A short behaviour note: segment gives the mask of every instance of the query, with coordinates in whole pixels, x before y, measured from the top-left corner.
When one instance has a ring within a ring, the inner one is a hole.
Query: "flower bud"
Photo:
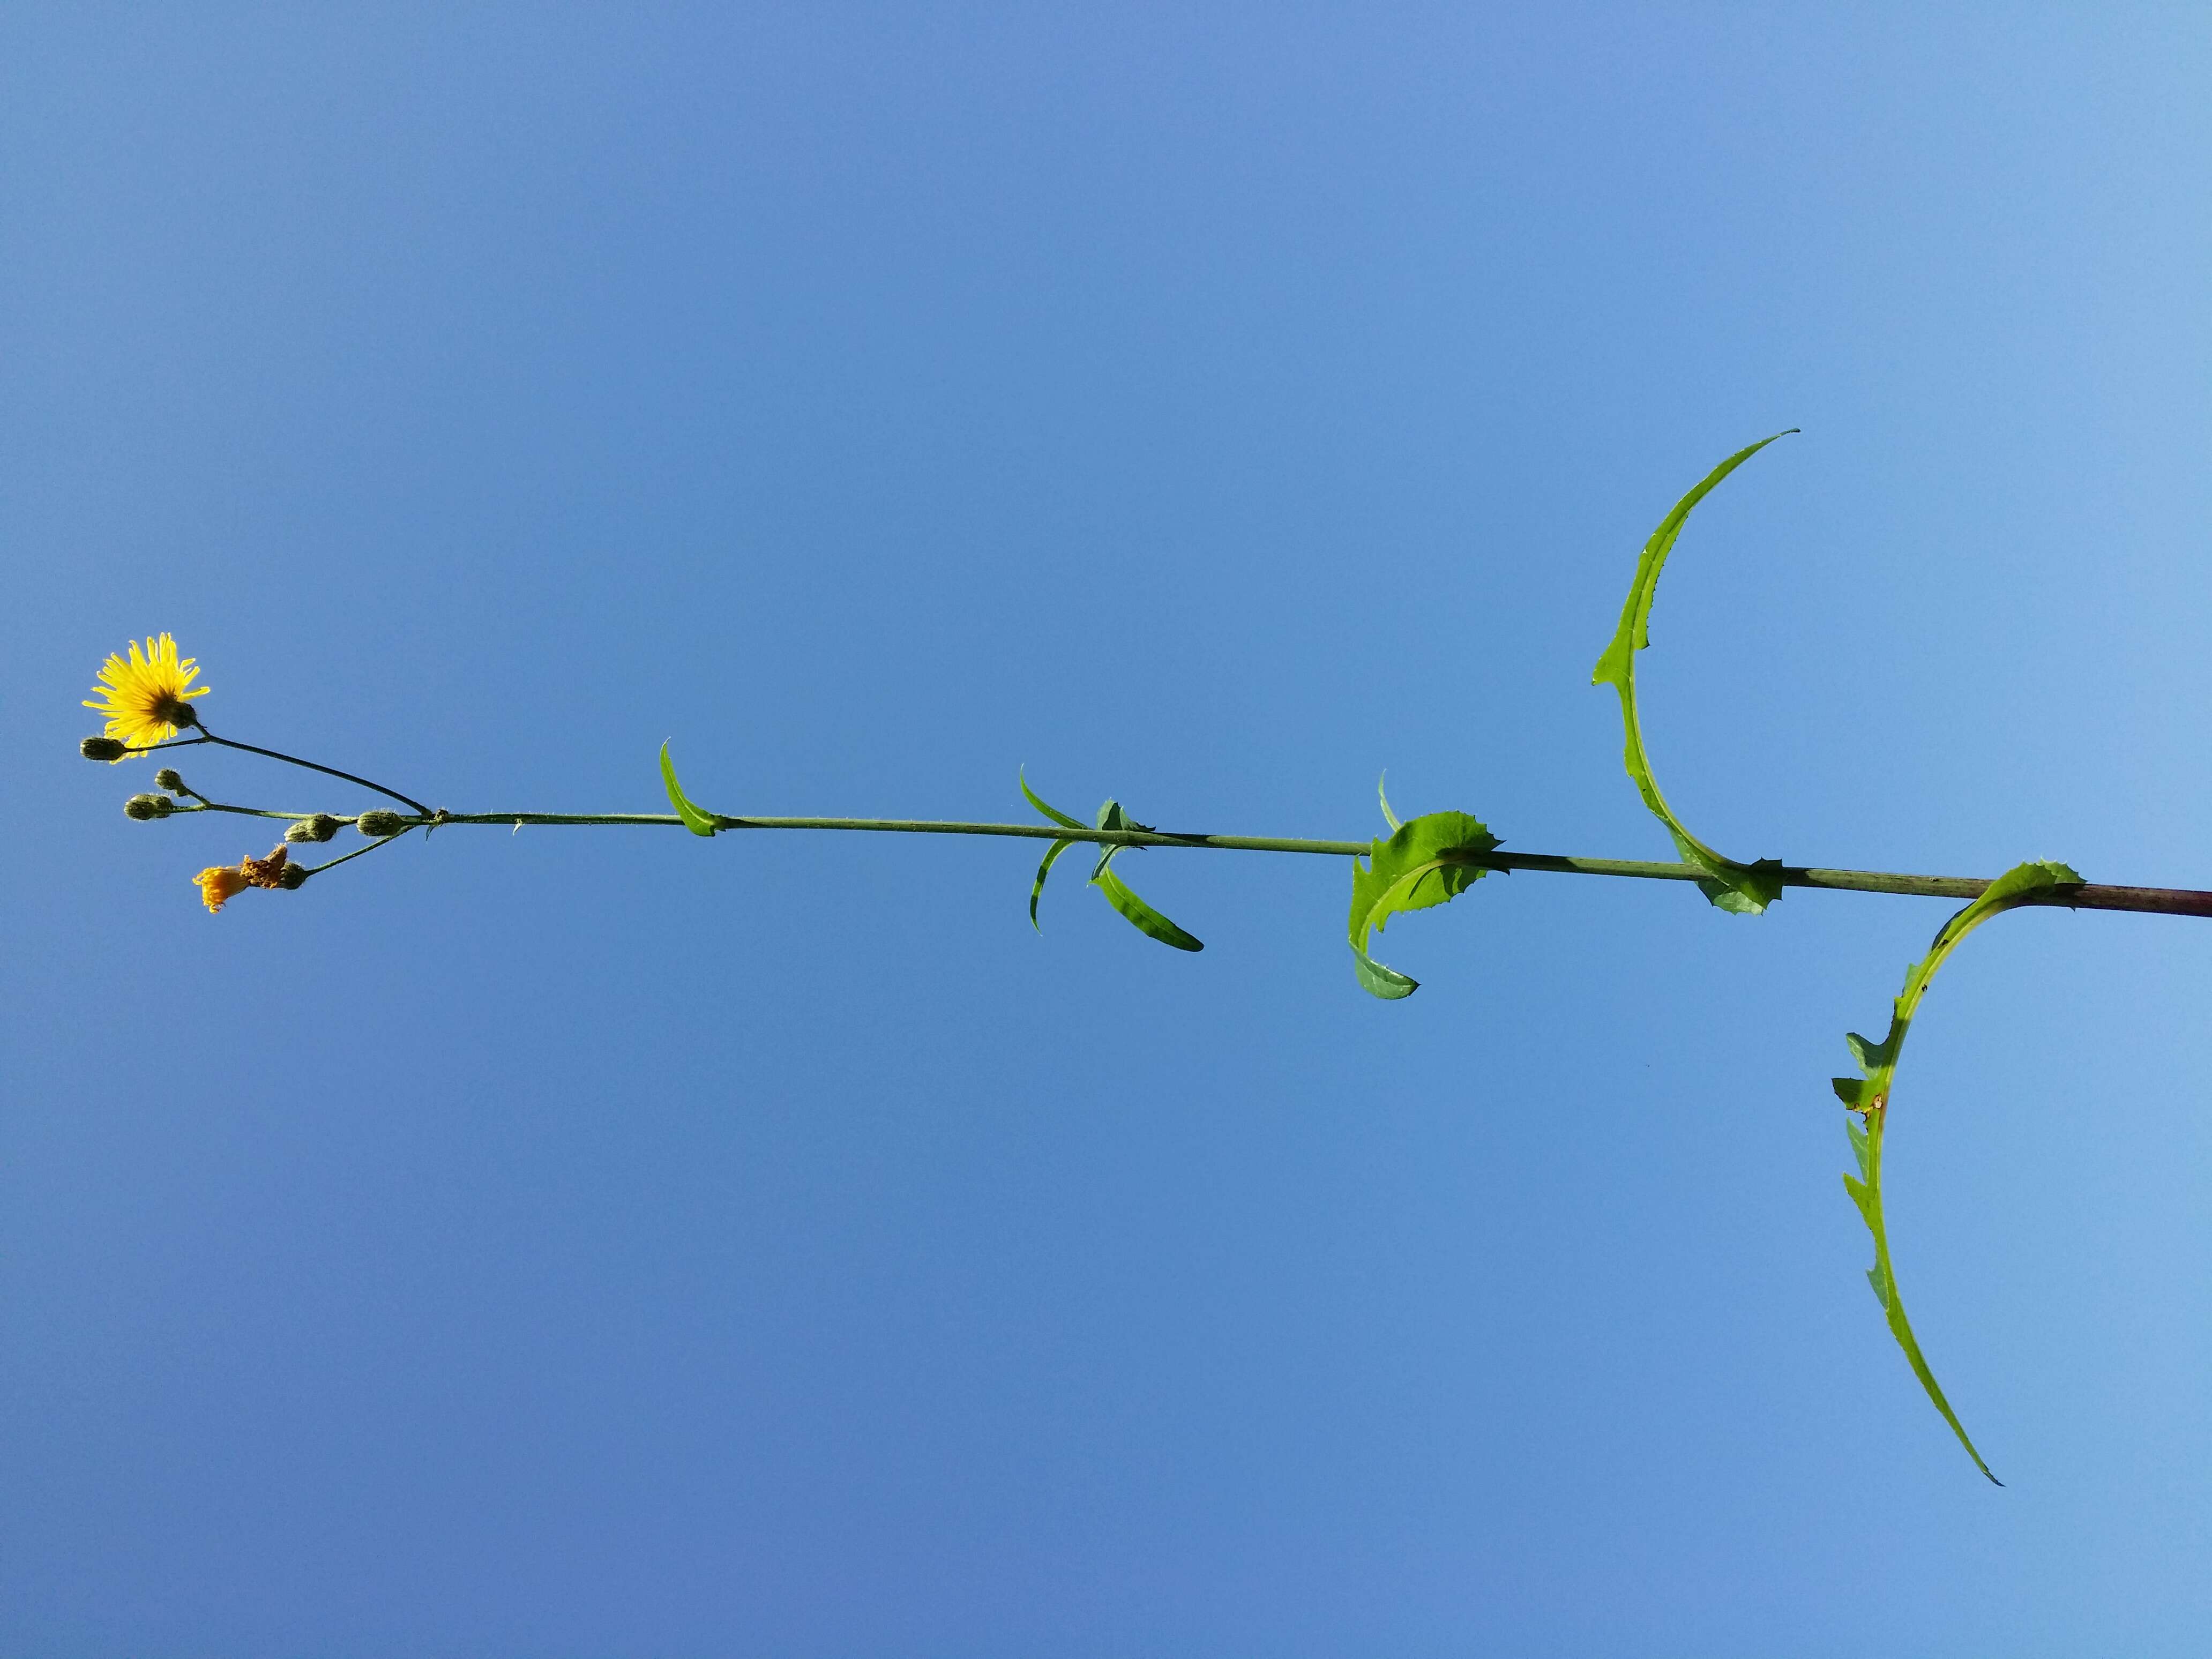
[[[333,838],[343,826],[340,820],[327,813],[318,813],[307,818],[298,821],[290,825],[284,833],[284,840],[296,844],[327,842]]]
[[[374,838],[386,838],[398,834],[408,826],[400,815],[389,810],[377,809],[362,813],[356,821],[356,827],[364,836]]]
[[[80,754],[88,760],[113,763],[121,760],[128,752],[128,746],[118,739],[103,736],[94,736],[82,739],[80,745]]]
[[[184,782],[179,773],[173,769],[165,768],[156,773],[155,781],[158,788],[176,793],[186,793]]]
[[[167,817],[177,810],[176,803],[166,794],[142,793],[128,799],[125,807],[126,816],[139,822]]]
[[[280,877],[280,886],[286,890],[295,890],[304,884],[312,872],[305,866],[295,865],[288,865],[282,870]]]

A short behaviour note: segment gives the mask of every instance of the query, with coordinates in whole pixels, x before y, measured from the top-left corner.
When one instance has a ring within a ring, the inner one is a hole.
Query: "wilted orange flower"
[[[250,884],[249,876],[244,867],[211,866],[202,871],[194,879],[202,890],[203,900],[210,913],[218,913],[227,901],[244,890]]]
[[[288,848],[280,843],[267,857],[262,859],[243,858],[240,869],[246,884],[252,886],[275,890],[283,887],[283,875],[288,859]]]

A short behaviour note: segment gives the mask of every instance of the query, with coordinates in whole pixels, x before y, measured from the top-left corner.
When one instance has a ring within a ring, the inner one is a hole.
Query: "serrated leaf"
[[[714,816],[699,808],[686,796],[680,785],[669,753],[669,742],[665,741],[659,754],[660,768],[667,795],[685,827],[696,835],[712,837],[719,827]]]
[[[1358,980],[1370,994],[1393,1000],[1410,994],[1419,982],[1374,960],[1367,952],[1372,935],[1384,928],[1390,915],[1443,904],[1489,872],[1486,867],[1454,855],[1491,852],[1500,843],[1480,820],[1462,812],[1426,814],[1404,823],[1388,837],[1372,842],[1368,860],[1353,858],[1353,890],[1348,927]]]
[[[1203,943],[1143,901],[1110,870],[1102,870],[1092,878],[1112,906],[1140,931],[1160,942],[1182,951],[1194,952],[1204,950]]]
[[[1847,1032],[1845,1039],[1846,1045],[1864,1075],[1878,1066],[1893,1064],[1894,1050],[1887,1040],[1876,1044],[1856,1032]]]
[[[1846,1127],[1863,1182],[1869,1175],[1870,1169],[1870,1147],[1868,1135],[1861,1123],[1853,1118],[1846,1118]]]
[[[2051,860],[2019,865],[1993,882],[1982,896],[1952,916],[1938,932],[1928,954],[1908,969],[1903,989],[1893,1002],[1891,1024],[1883,1042],[1875,1043],[1854,1032],[1845,1042],[1864,1073],[1863,1080],[1838,1079],[1837,1092],[1864,1122],[1846,1121],[1861,1180],[1846,1175],[1844,1182],[1871,1235],[1876,1256],[1868,1277],[1884,1308],[1889,1328],[1923,1389],[1983,1474],[1994,1483],[1996,1480],[1971,1440],[1932,1373],[1913,1333],[1897,1290],[1882,1205],[1883,1143],[1895,1072],[1905,1036],[1934,975],[1961,941],[1983,923],[2062,885],[2079,884],[2081,878],[2070,866]],[[1856,1081],[1857,1088],[1847,1095],[1844,1085]]]
[[[1060,840],[1053,842],[1041,862],[1035,877],[1029,908],[1033,927],[1041,933],[1037,914],[1039,901],[1051,868],[1061,855],[1076,843],[1072,841]]]
[[[1624,765],[1649,810],[1666,826],[1682,860],[1705,873],[1697,884],[1716,907],[1735,914],[1758,915],[1781,896],[1780,863],[1771,859],[1744,865],[1725,858],[1690,832],[1673,812],[1652,775],[1641,732],[1635,679],[1635,655],[1649,645],[1649,617],[1660,574],[1692,510],[1733,470],[1792,428],[1747,447],[1723,461],[1677,503],[1646,542],[1616,632],[1593,671],[1592,683],[1614,684],[1620,700],[1625,734]]]

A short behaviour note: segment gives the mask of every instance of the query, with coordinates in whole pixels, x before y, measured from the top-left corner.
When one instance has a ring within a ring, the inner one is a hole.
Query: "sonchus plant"
[[[1350,865],[1349,945],[1355,982],[1377,999],[1401,1000],[1419,988],[1416,980],[1375,959],[1370,948],[1392,917],[1448,903],[1491,872],[1528,871],[1691,883],[1723,911],[1757,916],[1792,887],[1943,897],[1967,902],[1938,932],[1929,952],[1909,969],[1884,1038],[1845,1037],[1863,1076],[1835,1080],[1857,1168],[1843,1183],[1870,1234],[1875,1259],[1867,1274],[1891,1333],[1923,1389],[1983,1474],[1996,1480],[1938,1383],[1904,1310],[1882,1208],[1884,1139],[1903,1043],[1934,975],[1970,933],[2006,910],[2036,905],[2212,917],[2212,892],[2091,884],[2063,862],[2024,862],[1994,880],[1789,866],[1770,858],[1743,863],[1720,854],[1682,823],[1661,792],[1649,762],[1638,702],[1636,673],[1660,576],[1694,507],[1737,468],[1785,434],[1777,434],[1731,454],[1675,504],[1644,546],[1616,630],[1596,664],[1592,683],[1613,686],[1622,709],[1626,771],[1680,855],[1672,863],[1508,852],[1484,823],[1461,811],[1437,811],[1401,822],[1377,783],[1388,836],[1368,842],[1169,832],[1133,819],[1117,800],[1107,799],[1089,824],[1046,802],[1018,771],[1018,789],[1044,823],[733,816],[701,807],[684,792],[665,743],[658,759],[672,813],[455,812],[434,809],[389,787],[325,764],[215,734],[198,711],[198,668],[165,633],[106,659],[89,707],[106,718],[105,730],[80,745],[85,757],[112,763],[155,752],[208,745],[261,757],[369,791],[398,806],[299,812],[220,802],[188,787],[174,769],[157,772],[155,791],[131,795],[124,810],[145,822],[209,812],[283,822],[283,839],[266,854],[204,869],[191,879],[211,913],[251,889],[294,892],[313,878],[414,833],[447,826],[635,826],[683,829],[704,838],[731,831],[819,830],[995,836],[1048,842],[1028,893],[1033,927],[1048,879],[1061,856],[1079,844],[1097,850],[1088,884],[1139,931],[1171,948],[1196,953],[1202,942],[1139,896],[1114,866],[1124,853],[1159,848],[1243,851],[1344,858]],[[363,843],[320,863],[295,861],[295,850],[326,845],[349,829]]]

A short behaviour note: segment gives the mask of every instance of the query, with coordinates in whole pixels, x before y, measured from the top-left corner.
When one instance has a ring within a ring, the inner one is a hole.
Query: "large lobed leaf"
[[[1625,766],[1649,810],[1666,826],[1683,860],[1705,873],[1698,885],[1717,908],[1736,914],[1759,914],[1781,896],[1780,864],[1766,859],[1747,865],[1728,860],[1690,832],[1673,812],[1652,775],[1641,732],[1635,679],[1635,653],[1649,647],[1649,617],[1660,574],[1692,510],[1735,468],[1790,429],[1748,446],[1724,460],[1677,503],[1646,542],[1615,633],[1594,669],[1591,684],[1612,684],[1620,694],[1625,732]]]
[[[1418,988],[1418,981],[1371,958],[1367,949],[1373,934],[1384,929],[1390,915],[1443,905],[1489,872],[1483,865],[1468,860],[1464,854],[1488,853],[1500,843],[1481,822],[1465,813],[1449,811],[1425,815],[1400,824],[1390,836],[1372,842],[1369,860],[1353,859],[1353,889],[1348,930],[1357,979],[1364,989],[1385,1000],[1404,998]]]
[[[1928,954],[1908,969],[1903,989],[1893,1002],[1892,1020],[1883,1041],[1876,1043],[1853,1031],[1845,1040],[1863,1073],[1859,1079],[1834,1079],[1833,1090],[1847,1108],[1862,1117],[1864,1124],[1846,1121],[1859,1174],[1844,1176],[1844,1185],[1872,1237],[1876,1259],[1867,1275],[1893,1336],[1929,1397],[1985,1477],[1996,1480],[1972,1441],[1931,1371],[1912,1331],[1898,1291],[1886,1229],[1882,1198],[1883,1140],[1894,1074],[1904,1041],[1933,976],[1956,946],[1981,923],[2058,887],[2081,882],[2079,875],[2063,862],[2039,861],[2020,865],[1996,880],[1983,895],[1949,919],[1937,934]]]

